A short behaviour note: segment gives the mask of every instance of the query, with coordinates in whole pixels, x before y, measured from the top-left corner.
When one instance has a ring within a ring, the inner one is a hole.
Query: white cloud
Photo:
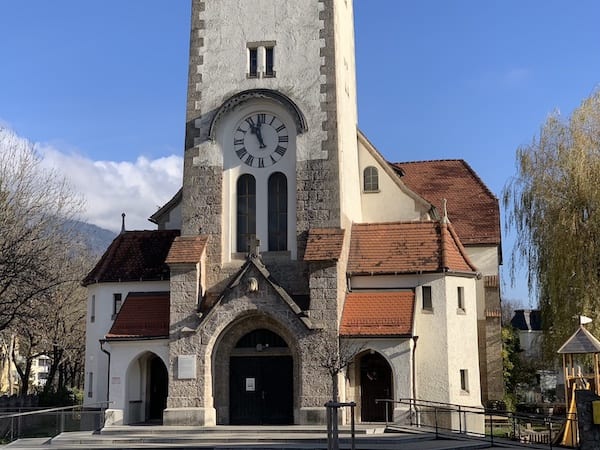
[[[173,155],[152,160],[140,156],[134,162],[124,161],[95,161],[73,152],[65,152],[51,145],[36,143],[35,148],[42,158],[45,167],[54,169],[68,179],[75,192],[84,196],[85,204],[82,220],[113,231],[119,231],[121,227],[121,214],[126,212],[126,226],[127,230],[142,229],[154,229],[155,225],[147,220],[156,210],[170,199],[181,188],[183,160],[180,156]],[[13,134],[10,130],[4,129],[5,133]],[[0,134],[4,131],[0,127]],[[24,138],[17,138],[25,142]]]

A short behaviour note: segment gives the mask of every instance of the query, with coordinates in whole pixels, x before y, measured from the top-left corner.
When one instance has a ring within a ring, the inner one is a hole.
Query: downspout
[[[106,400],[107,404],[106,406],[108,409],[109,402],[110,384],[110,380],[111,358],[111,353],[108,351],[104,349],[103,344],[107,343],[106,339],[101,339],[99,340],[100,344],[100,347],[101,351],[107,355],[108,359],[107,380],[107,387]]]

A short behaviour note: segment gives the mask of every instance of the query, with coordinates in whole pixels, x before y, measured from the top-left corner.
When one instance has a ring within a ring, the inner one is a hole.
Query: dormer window
[[[363,178],[363,192],[379,192],[378,177],[378,172],[376,168],[372,166],[370,166],[364,169]]]

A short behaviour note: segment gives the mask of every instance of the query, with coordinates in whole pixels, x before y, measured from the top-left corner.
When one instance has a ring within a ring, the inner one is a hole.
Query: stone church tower
[[[206,424],[244,422],[257,401],[256,395],[286,398],[279,410],[263,412],[266,422],[299,423],[324,422],[324,404],[331,396],[331,380],[314,356],[335,346],[346,289],[345,278],[348,244],[342,231],[360,216],[357,139],[357,119],[352,1],[345,0],[267,0],[251,3],[240,0],[193,0],[186,128],[181,237],[177,238],[166,261],[171,267],[170,347],[169,390],[164,424]],[[332,229],[342,247],[334,258],[308,262],[304,257],[309,229]],[[234,394],[244,406],[232,411]],[[193,375],[185,367],[198,364]],[[244,352],[265,348],[246,357]]]

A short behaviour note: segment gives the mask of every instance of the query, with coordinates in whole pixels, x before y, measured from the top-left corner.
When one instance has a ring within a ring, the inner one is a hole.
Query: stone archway
[[[392,398],[393,388],[393,381],[392,370],[386,359],[380,354],[371,350],[361,356],[359,362],[360,390],[361,412],[361,422],[383,422],[387,421],[393,417],[393,404],[386,402],[376,402],[376,399],[387,399]]]
[[[250,315],[232,324],[223,333],[213,352],[213,388],[218,424],[294,424],[294,413],[298,396],[298,355],[294,340],[289,331],[268,316],[260,315]]]

